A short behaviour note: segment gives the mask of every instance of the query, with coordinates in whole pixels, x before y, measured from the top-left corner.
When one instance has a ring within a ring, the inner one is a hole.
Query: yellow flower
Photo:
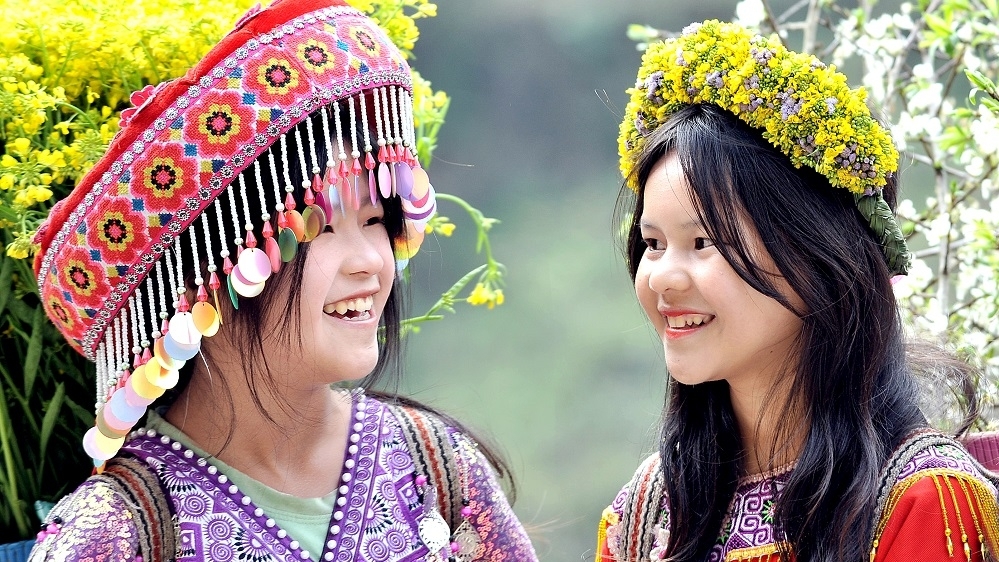
[[[16,178],[13,174],[9,174],[0,175],[0,189],[4,190],[8,190],[14,187]]]
[[[30,140],[26,138],[21,137],[16,139],[12,142],[14,149],[14,151],[22,155],[26,154],[30,148]]]
[[[452,236],[452,235],[455,230],[456,226],[452,223],[444,223],[435,227],[435,231],[439,234],[448,237]]]
[[[489,302],[490,293],[486,288],[483,283],[477,283],[473,290],[466,300],[470,305],[477,306]]]
[[[794,166],[809,166],[827,177],[833,186],[847,189],[858,195],[879,190],[885,185],[887,175],[898,170],[898,153],[889,135],[872,117],[865,103],[866,90],[848,88],[845,75],[825,65],[813,56],[788,51],[776,37],[755,36],[740,25],[711,20],[687,27],[681,36],[650,45],[643,56],[636,87],[629,89],[630,101],[620,127],[619,148],[621,171],[633,189],[637,187],[631,174],[635,159],[649,133],[682,107],[690,104],[709,103],[729,111],[751,126],[762,130],[763,137],[786,155]]]
[[[466,300],[470,304],[474,306],[486,305],[488,309],[492,310],[495,306],[502,305],[505,299],[502,289],[495,289],[491,287],[491,282],[478,282]]]
[[[6,251],[6,256],[16,259],[26,259],[30,254],[31,247],[30,244],[24,244],[20,238],[7,246]]]

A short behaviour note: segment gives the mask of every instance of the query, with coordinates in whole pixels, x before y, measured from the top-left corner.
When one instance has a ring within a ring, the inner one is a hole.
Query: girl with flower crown
[[[890,279],[908,269],[908,252],[893,215],[898,155],[887,132],[869,115],[862,91],[848,89],[844,76],[811,57],[787,51],[778,40],[755,36],[739,26],[711,21],[688,27],[681,36],[648,47],[621,129],[620,152],[625,181],[618,209],[630,215],[624,256],[640,303],[662,341],[669,378],[658,453],[648,458],[604,513],[598,535],[597,562],[678,561],[983,561],[999,556],[998,480],[956,441],[932,430],[918,407],[914,375],[922,366],[907,350]]]
[[[30,560],[169,561],[535,560],[533,549],[497,481],[507,466],[451,418],[401,398],[337,386],[397,368],[401,315],[397,268],[416,252],[435,206],[434,190],[415,157],[410,72],[400,52],[371,20],[339,0],[281,0],[249,14],[185,77],[133,95],[137,108],[122,115],[122,129],[103,158],[39,230],[36,271],[45,308],[70,343],[97,364],[96,425],[82,438],[96,474],[51,509]],[[144,428],[132,428],[148,412]]]

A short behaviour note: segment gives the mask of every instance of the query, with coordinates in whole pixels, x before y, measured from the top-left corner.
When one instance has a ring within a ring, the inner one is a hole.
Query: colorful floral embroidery
[[[105,199],[102,210],[87,216],[87,243],[99,252],[100,259],[106,264],[132,264],[142,250],[149,242],[144,215],[133,210],[131,199],[116,197]]]
[[[349,35],[360,49],[372,57],[376,57],[380,55],[380,44],[371,36],[371,32],[369,28],[361,26],[350,27]]]
[[[94,308],[99,307],[105,295],[107,280],[104,270],[90,258],[89,254],[84,249],[77,247],[73,247],[68,250],[68,254],[61,270],[64,286],[72,290],[72,300],[77,306]]]
[[[79,314],[75,312],[60,294],[53,292],[46,301],[45,305],[50,317],[55,319],[63,333],[67,335],[70,343],[75,349],[79,349],[79,345],[76,343],[84,330],[84,326],[83,322],[79,320]]]
[[[136,172],[130,184],[130,191],[133,196],[142,199],[145,211],[174,211],[182,206],[183,199],[199,187],[198,164],[194,158],[185,157],[179,144],[162,144],[153,146],[145,158],[136,163]],[[211,106],[217,107],[218,103]],[[236,119],[240,119],[237,114]]]
[[[184,139],[197,145],[200,155],[205,157],[228,155],[237,147],[251,139],[255,133],[254,128],[255,116],[253,111],[244,105],[236,92],[226,91],[213,96],[206,97],[200,108],[194,108],[191,113],[192,117],[184,125]]]
[[[303,63],[303,67],[308,70],[317,75],[321,75],[335,64],[333,54],[326,44],[311,38],[297,46],[296,50],[299,60]]]
[[[247,70],[244,76],[244,87],[257,96],[259,102],[264,105],[279,105],[283,107],[290,105],[299,97],[310,93],[310,85],[308,80],[304,79],[300,66],[289,58],[284,51],[273,48],[264,48],[247,66]]]

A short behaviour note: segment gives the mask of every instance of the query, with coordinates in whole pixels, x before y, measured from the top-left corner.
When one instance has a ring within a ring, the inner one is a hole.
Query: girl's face
[[[308,384],[322,384],[362,378],[374,369],[379,356],[378,333],[379,322],[392,288],[395,274],[395,262],[384,220],[384,205],[373,206],[365,196],[358,211],[348,204],[346,210],[335,208],[329,227],[310,243],[300,288],[301,349],[293,340],[291,344],[266,341],[265,346],[271,368],[295,375],[285,380],[298,380]],[[292,320],[282,317],[283,301],[288,298],[286,289],[277,297],[279,305],[273,308],[267,324],[271,333],[278,334],[288,329],[284,324]],[[366,186],[359,192],[368,193]]]
[[[769,388],[782,368],[794,363],[795,340],[801,329],[802,320],[775,300],[756,291],[740,277],[718,250],[698,219],[690,188],[675,153],[668,153],[654,168],[644,188],[644,209],[640,221],[641,234],[648,246],[640,261],[635,280],[636,295],[661,338],[669,374],[681,383],[691,385],[708,381],[727,380],[730,385],[759,388],[761,382]],[[753,228],[745,228],[750,247],[758,248],[757,261],[765,271],[776,271]],[[781,279],[775,280],[794,304],[798,299]]]

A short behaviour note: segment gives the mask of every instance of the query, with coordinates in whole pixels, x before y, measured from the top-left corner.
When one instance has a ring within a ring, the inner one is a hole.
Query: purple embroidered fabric
[[[420,538],[419,525],[426,515],[417,485],[414,464],[398,421],[374,398],[360,398],[354,405],[362,426],[351,434],[335,507],[322,553],[309,553],[211,463],[167,437],[140,429],[122,449],[146,461],[156,472],[173,505],[179,527],[177,562],[201,560],[266,562],[317,561],[362,562],[448,559],[449,547],[431,554]],[[36,545],[29,560],[35,562],[45,560],[111,562],[133,561],[137,553],[136,525],[125,508],[124,498],[117,497],[106,487],[89,480],[56,506],[64,521],[58,534],[48,536]],[[511,561],[533,561],[537,559],[526,533],[510,507],[485,459],[475,451],[469,462],[469,521],[481,538],[484,547],[468,560]]]

